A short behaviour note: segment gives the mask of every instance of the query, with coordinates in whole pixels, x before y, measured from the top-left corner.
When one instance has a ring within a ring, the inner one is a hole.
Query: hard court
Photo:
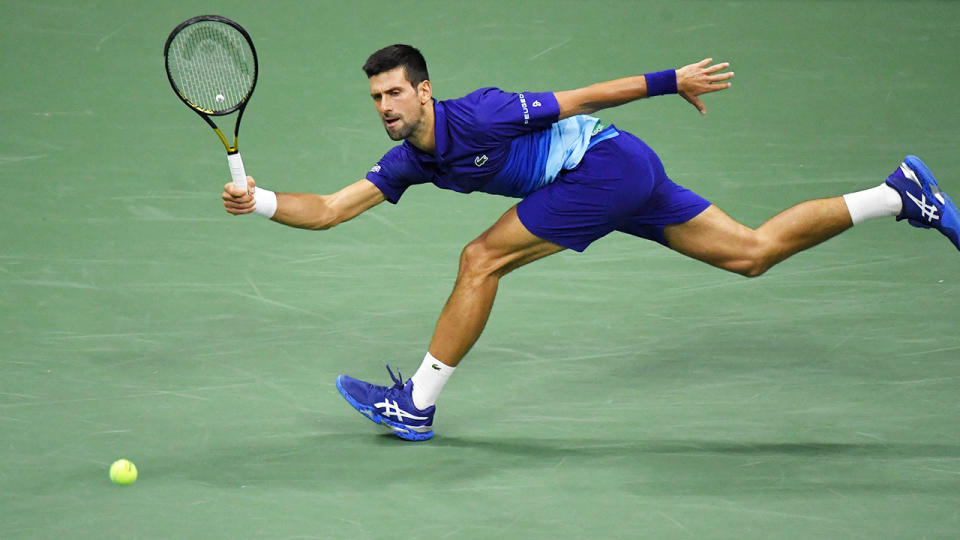
[[[386,384],[385,362],[410,376],[419,364],[456,274],[459,251],[514,203],[503,197],[447,193],[426,185],[329,232],[306,232],[223,212],[219,192],[229,176],[223,149],[210,129],[174,97],[163,70],[162,45],[171,29],[189,16],[212,12],[236,19],[251,32],[260,57],[260,81],[243,120],[240,143],[249,174],[270,190],[330,193],[360,178],[392,144],[376,117],[361,64],[373,50],[399,41],[420,47],[427,58],[437,98],[456,98],[484,85],[519,91],[561,90],[712,58],[731,61],[736,75],[731,90],[703,97],[709,112],[704,118],[679,97],[657,97],[597,115],[641,137],[661,155],[669,175],[752,227],[795,202],[878,186],[908,153],[922,156],[954,199],[960,197],[959,98],[960,3],[950,2],[787,1],[263,2],[4,1],[0,6],[0,180],[4,202],[0,224],[0,538],[373,538],[934,539],[960,536],[960,254],[940,235],[890,220],[867,223],[752,280],[710,268],[649,242],[614,233],[580,254],[565,251],[505,277],[488,328],[440,397],[434,440],[416,445],[383,434],[348,406],[333,387],[340,372]],[[141,478],[129,488],[110,484],[106,468],[121,456],[136,462]]]

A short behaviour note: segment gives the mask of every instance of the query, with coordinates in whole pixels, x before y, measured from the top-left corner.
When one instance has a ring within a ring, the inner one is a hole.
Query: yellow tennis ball
[[[112,481],[119,485],[129,485],[135,482],[138,476],[137,468],[132,462],[126,459],[119,459],[112,464],[109,470],[109,476]]]

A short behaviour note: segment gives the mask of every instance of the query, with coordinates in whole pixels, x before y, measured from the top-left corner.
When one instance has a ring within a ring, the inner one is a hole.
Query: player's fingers
[[[734,72],[719,73],[721,74],[710,75],[707,79],[712,82],[719,81],[727,80],[733,78]]]
[[[242,205],[253,204],[252,196],[246,195],[241,197],[235,196],[227,193],[223,193],[222,198],[224,204]]]
[[[231,196],[235,198],[242,197],[247,194],[247,192],[238,187],[232,182],[225,184],[224,189],[224,193]]]
[[[254,203],[254,198],[252,194],[245,191],[239,190],[232,192],[229,196],[224,198],[224,200],[239,205],[247,205],[252,206]]]
[[[722,62],[717,64],[704,68],[703,72],[707,74],[712,74],[716,72],[727,68],[730,66],[729,62]]]
[[[710,64],[713,60],[713,58],[705,58],[696,64],[697,66],[702,68]]]
[[[726,83],[709,84],[701,93],[707,93],[714,92],[726,89],[731,87],[733,84],[728,82]]]
[[[254,209],[254,204],[250,203],[238,203],[230,201],[225,201],[224,204],[225,210],[229,213],[238,215],[252,212]]]
[[[253,198],[249,196],[239,198],[230,196],[225,194],[223,197],[224,206],[237,207],[235,208],[252,207],[255,203]]]
[[[681,95],[691,104],[702,114],[706,114],[706,109],[704,105],[701,100],[697,97],[693,95],[685,94]]]

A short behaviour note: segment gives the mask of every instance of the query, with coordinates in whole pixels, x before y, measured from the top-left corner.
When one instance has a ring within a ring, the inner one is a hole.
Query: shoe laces
[[[394,372],[390,368],[389,364],[386,364],[386,368],[390,376],[394,383],[393,389],[403,390],[404,384],[401,372],[398,368],[395,376]]]

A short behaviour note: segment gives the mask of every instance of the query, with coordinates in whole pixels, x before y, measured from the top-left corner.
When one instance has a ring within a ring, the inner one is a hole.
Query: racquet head
[[[166,71],[171,85],[183,102],[199,113],[216,116],[228,114],[244,106],[251,96],[257,81],[258,64],[256,52],[249,34],[237,23],[224,17],[215,15],[203,15],[186,20],[175,28],[167,39],[164,49]]]

